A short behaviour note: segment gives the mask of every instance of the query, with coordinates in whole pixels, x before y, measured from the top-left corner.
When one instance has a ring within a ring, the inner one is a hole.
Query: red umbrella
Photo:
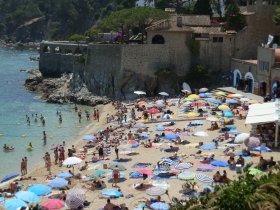
[[[149,114],[155,114],[160,113],[160,110],[156,108],[152,108],[147,111]]]
[[[52,210],[59,209],[63,207],[64,207],[64,202],[58,199],[50,199],[41,205],[43,206],[43,207],[48,210]]]
[[[153,172],[149,170],[145,169],[140,169],[135,172],[137,172],[143,174],[145,174],[149,176],[154,176]]]
[[[205,106],[205,104],[200,102],[192,102],[190,105],[192,106],[201,107]]]

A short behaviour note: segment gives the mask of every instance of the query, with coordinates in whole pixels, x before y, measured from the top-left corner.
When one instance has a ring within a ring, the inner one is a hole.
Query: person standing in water
[[[98,109],[96,112],[96,119],[98,123],[99,121],[99,116],[100,118],[99,111]]]
[[[82,113],[80,109],[78,112],[79,123],[81,123]]]
[[[59,164],[58,163],[59,156],[58,152],[58,149],[57,146],[54,150],[54,153],[55,165]]]
[[[75,107],[74,108],[76,113],[78,110],[78,108],[76,104],[75,103]]]
[[[27,157],[24,157],[24,173],[26,176],[27,172]]]
[[[47,136],[45,131],[43,131],[43,137],[44,145],[46,145],[47,141]]]
[[[59,113],[59,124],[62,124],[62,115],[63,114]]]

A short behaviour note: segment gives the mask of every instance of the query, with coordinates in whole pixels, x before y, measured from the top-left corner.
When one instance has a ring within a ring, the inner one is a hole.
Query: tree
[[[222,9],[221,0],[212,0],[211,2],[213,11],[215,11],[218,15],[219,13],[219,15],[221,18],[223,14],[222,13]]]
[[[94,42],[99,40],[99,38],[101,38],[100,32],[101,33],[100,29],[95,28],[91,28],[85,32],[85,35],[89,42]]]
[[[83,41],[86,41],[86,37],[82,35],[76,34],[74,34],[70,36],[69,41],[79,42]]]
[[[273,20],[272,18],[273,22],[277,25],[280,25],[280,8],[278,8],[274,11],[277,13],[273,16]]]
[[[155,0],[155,6],[156,8],[164,10],[166,8],[175,8],[176,12],[179,13],[184,13],[182,14],[190,13],[192,12],[192,8],[195,1],[191,0]]]
[[[194,6],[194,12],[195,14],[204,15],[212,15],[212,10],[210,0],[197,0]]]
[[[226,0],[225,3],[225,18],[227,22],[227,24],[229,28],[237,31],[241,30],[246,24],[245,17],[240,13],[240,9],[239,9],[238,5],[235,0]]]

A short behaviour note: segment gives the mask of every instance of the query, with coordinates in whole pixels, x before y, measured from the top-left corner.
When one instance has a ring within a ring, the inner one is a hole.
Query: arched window
[[[152,44],[164,44],[165,42],[164,37],[160,35],[155,35],[152,39]]]

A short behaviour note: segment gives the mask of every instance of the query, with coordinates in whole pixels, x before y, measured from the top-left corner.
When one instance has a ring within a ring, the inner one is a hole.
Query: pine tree
[[[231,29],[238,31],[242,29],[246,24],[245,18],[244,17],[240,12],[240,10],[236,1],[234,0],[226,0],[225,5],[225,18],[227,22],[228,27]]]
[[[197,2],[195,4],[194,8],[194,12],[195,14],[204,15],[212,15],[212,11],[211,4],[210,0],[197,0]]]

